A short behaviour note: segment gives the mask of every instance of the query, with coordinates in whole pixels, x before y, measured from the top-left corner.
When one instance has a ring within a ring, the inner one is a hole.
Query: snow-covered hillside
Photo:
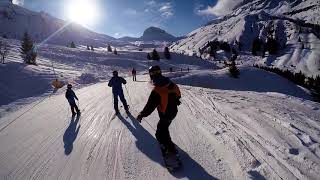
[[[86,50],[86,46],[80,46],[77,48],[69,48],[64,46],[60,46],[45,44],[37,47],[38,55],[37,62],[38,66],[28,66],[23,63],[19,53],[20,41],[4,39],[0,38],[0,41],[6,41],[10,46],[11,51],[5,65],[0,63],[0,105],[5,105],[11,102],[24,98],[36,96],[40,95],[44,93],[52,92],[51,82],[57,77],[60,81],[69,82],[81,86],[103,81],[108,80],[111,75],[113,70],[119,70],[120,74],[127,76],[130,74],[133,67],[140,73],[145,73],[148,68],[151,64],[160,64],[166,72],[171,68],[180,70],[182,67],[185,71],[188,67],[192,69],[216,68],[214,64],[194,57],[187,57],[180,55],[172,54],[172,61],[163,60],[158,63],[147,60],[147,52],[133,51],[129,51],[122,47],[117,47],[118,51],[118,55],[114,55],[113,52],[107,52],[107,48],[95,48],[94,52]],[[23,92],[20,90],[27,87]],[[53,71],[52,66],[54,67],[55,71]]]
[[[196,70],[191,72],[175,73],[171,75],[173,80],[180,84],[182,95],[182,104],[179,108],[179,112],[170,129],[173,140],[179,148],[183,165],[183,169],[175,173],[170,173],[164,168],[160,150],[154,136],[158,115],[154,113],[140,124],[134,118],[143,107],[151,89],[147,75],[138,75],[138,82],[132,82],[128,77],[126,96],[131,108],[132,116],[114,116],[111,89],[107,87],[106,83],[100,83],[75,91],[80,99],[81,117],[72,118],[68,105],[63,94],[53,95],[32,103],[16,111],[10,111],[0,118],[0,179],[143,179],[199,179],[203,180],[224,179],[317,179],[320,168],[320,121],[320,105],[302,98],[286,95],[286,91],[297,92],[304,97],[308,96],[297,87],[289,82],[277,84],[277,88],[286,90],[275,91],[271,87],[262,91],[256,88],[239,91],[238,84],[230,82],[228,90],[221,88],[224,81],[231,81],[225,70],[214,74]],[[267,76],[278,81],[286,81],[280,77],[252,68],[250,73],[260,76]],[[253,87],[257,85],[255,81],[248,80],[242,82],[244,87]],[[210,88],[193,87],[201,86],[201,82]],[[265,78],[260,83],[267,83],[269,79]],[[212,79],[213,75],[221,78]],[[133,61],[128,58],[127,62]]]
[[[186,38],[175,43],[170,47],[173,51],[189,55],[199,54],[199,49],[203,48],[209,41],[225,41],[231,44],[239,41],[242,45],[242,50],[251,50],[253,40],[259,36],[262,41],[266,41],[267,35],[271,33],[278,42],[281,49],[277,56],[269,56],[260,61],[269,65],[273,65],[283,69],[291,69],[297,72],[301,71],[310,76],[320,75],[320,32],[320,23],[319,19],[320,11],[320,4],[319,0],[309,0],[303,1],[299,0],[289,1],[267,0],[268,1],[256,0],[253,1],[245,1],[234,9],[230,14],[212,21],[207,25],[196,30],[188,34]]]
[[[56,36],[51,37],[47,43],[52,43],[62,45],[66,45],[73,41],[77,44],[99,46],[104,47],[112,41],[116,40],[109,36],[101,34],[96,33],[85,28],[77,24],[67,22],[56,18],[44,12],[34,12],[19,6],[15,5],[8,1],[0,0],[0,36],[5,36],[9,38],[17,39],[21,39],[24,32],[28,31],[36,42],[41,42],[45,40],[53,34],[57,32]]]
[[[105,48],[96,48],[94,52],[86,50],[86,47],[71,48],[46,44],[38,48],[38,66],[28,66],[22,63],[18,47],[21,42],[14,40],[7,40],[11,47],[11,51],[6,63],[0,65],[0,179],[146,179],[227,179],[317,179],[320,168],[320,103],[312,102],[308,91],[275,74],[249,67],[244,63],[240,68],[241,73],[239,79],[230,78],[227,68],[220,69],[213,63],[199,58],[173,54],[171,60],[150,61],[146,60],[146,52],[128,50],[118,51],[118,56],[108,52]],[[170,129],[173,140],[177,145],[182,159],[183,169],[175,173],[169,173],[164,166],[160,151],[154,135],[158,117],[156,111],[139,125],[135,118],[146,102],[151,88],[146,70],[153,63],[161,66],[165,75],[169,77],[180,86],[182,93],[182,104],[179,108],[179,112]],[[112,103],[112,92],[106,83],[113,70],[119,70],[121,75],[127,77],[128,82],[124,91],[133,116],[115,116]],[[64,96],[65,87],[53,93],[50,84],[55,77],[52,64],[59,80],[74,84],[82,113],[80,117],[72,118],[68,103]],[[130,73],[132,66],[138,70],[137,82],[131,82]],[[240,61],[254,58],[242,55]],[[169,68],[173,68],[173,73],[168,72]]]

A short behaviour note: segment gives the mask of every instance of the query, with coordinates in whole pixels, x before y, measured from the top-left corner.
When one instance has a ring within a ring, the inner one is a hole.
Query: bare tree
[[[1,63],[5,64],[3,63],[5,63],[5,59],[6,59],[9,53],[9,46],[6,42],[0,41],[0,49]]]

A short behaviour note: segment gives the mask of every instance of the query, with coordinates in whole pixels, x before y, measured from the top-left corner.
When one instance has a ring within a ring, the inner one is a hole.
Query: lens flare
[[[94,25],[98,20],[99,11],[98,10],[97,6],[98,2],[94,0],[70,0],[67,5],[66,13],[69,20],[76,23],[83,25],[88,26]]]

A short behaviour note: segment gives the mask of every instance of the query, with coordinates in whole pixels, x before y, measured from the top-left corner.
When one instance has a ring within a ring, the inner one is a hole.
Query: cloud
[[[145,7],[144,12],[146,13],[150,13],[155,16],[158,16],[165,19],[168,19],[174,15],[174,10],[172,2],[156,2],[155,0],[145,1]]]
[[[18,6],[23,6],[24,4],[24,0],[13,0],[13,2],[12,0],[13,4],[20,5]]]
[[[153,0],[145,2],[145,4],[149,6],[153,6],[157,4],[155,0]]]
[[[202,15],[214,15],[218,16],[225,15],[231,12],[237,5],[243,1],[244,0],[218,0],[217,4],[214,6],[209,6],[205,9],[199,9],[197,12],[197,14]]]
[[[172,2],[166,2],[168,3],[164,3],[160,5],[160,7],[159,12],[160,12],[162,17],[165,18],[169,18],[174,15],[173,7],[171,3]]]
[[[162,28],[166,28],[166,25],[169,21],[175,14],[174,5],[175,4],[174,1],[168,0],[159,2],[161,1],[157,0],[159,1],[152,0],[148,0],[144,2],[144,5],[143,10],[140,14],[140,16],[143,16],[142,21],[144,22],[141,24],[145,24],[147,26],[152,26]]]

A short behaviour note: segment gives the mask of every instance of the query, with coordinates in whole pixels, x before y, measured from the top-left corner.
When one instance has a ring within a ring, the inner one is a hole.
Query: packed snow
[[[45,45],[38,48],[38,66],[28,66],[22,63],[18,50],[19,41],[8,40],[14,49],[5,63],[0,66],[1,99],[0,114],[0,179],[212,179],[317,179],[320,168],[320,104],[313,101],[307,90],[293,84],[287,80],[272,73],[249,67],[244,62],[240,69],[240,79],[231,78],[227,69],[219,68],[219,64],[198,58],[173,54],[171,60],[150,61],[146,59],[146,52],[128,50],[119,51],[119,55],[115,55],[104,48],[97,48],[94,52],[86,50],[86,47],[70,48],[52,45]],[[140,124],[134,119],[146,102],[152,87],[146,69],[153,64],[160,64],[164,73],[180,86],[182,93],[182,104],[179,108],[179,112],[170,129],[173,140],[178,147],[183,165],[183,169],[171,174],[164,166],[160,150],[154,135],[158,117],[156,111]],[[127,116],[121,108],[122,117],[114,116],[111,89],[107,87],[107,82],[115,69],[120,70],[120,75],[127,77],[128,84],[123,88],[133,116]],[[79,104],[82,115],[72,119],[69,106],[64,96],[65,87],[53,93],[50,84],[57,76],[61,81],[73,83],[76,87],[76,93],[80,99]],[[132,66],[139,71],[138,82],[132,82],[130,75]],[[174,72],[170,73],[168,68],[173,68]],[[56,77],[51,66],[55,67]],[[244,60],[250,56],[241,56]]]
[[[319,179],[320,163],[320,104],[314,101],[309,91],[273,73],[252,67],[255,64],[280,67],[312,76],[320,74],[320,37],[308,23],[318,24],[319,2],[310,0],[293,0],[282,2],[274,0],[246,0],[239,4],[231,14],[212,21],[208,25],[191,32],[186,38],[174,43],[171,47],[171,60],[165,60],[162,51],[167,42],[157,41],[149,41],[121,42],[107,36],[94,33],[77,25],[71,25],[66,31],[53,37],[52,41],[42,41],[48,36],[63,26],[64,22],[42,12],[36,13],[15,5],[8,1],[0,1],[0,23],[8,26],[0,26],[0,32],[8,36],[0,39],[10,45],[10,53],[4,64],[0,64],[0,179],[59,179],[63,180],[100,179],[227,179]],[[170,172],[165,168],[158,143],[155,138],[155,131],[159,118],[156,111],[139,123],[135,118],[143,108],[152,89],[147,69],[152,65],[161,65],[162,73],[180,86],[182,97],[178,114],[170,127],[171,136],[177,146],[183,166],[177,172]],[[214,60],[205,55],[198,59],[198,49],[203,47],[207,41],[218,40],[232,42],[236,40],[244,42],[244,49],[236,61],[240,71],[239,78],[232,78],[223,61],[230,59],[230,54],[222,51],[217,51],[217,59]],[[269,55],[263,58],[249,54],[250,41],[258,35],[264,37],[271,26],[275,27],[276,36],[284,47],[277,56]],[[13,28],[26,26],[25,18],[34,19],[34,35],[36,39],[37,65],[26,65],[20,56],[20,38],[23,28],[11,33]],[[107,84],[114,70],[118,70],[120,75],[126,78],[128,83],[123,87],[131,114],[127,115],[120,105],[121,116],[116,116],[113,107],[113,94]],[[78,104],[82,113],[81,116],[72,117],[69,105],[64,94],[66,86],[54,90],[51,84],[55,79],[64,83],[72,83],[79,99]],[[161,58],[160,62],[147,60],[147,55],[154,47],[158,47]],[[66,42],[81,35],[76,48],[66,47]],[[138,71],[137,82],[132,82],[131,71],[133,67]],[[107,43],[118,50],[118,56],[107,50]],[[93,43],[95,51],[87,50],[87,42]],[[42,31],[38,30],[42,23],[51,24]],[[170,36],[163,31],[165,37]]]

